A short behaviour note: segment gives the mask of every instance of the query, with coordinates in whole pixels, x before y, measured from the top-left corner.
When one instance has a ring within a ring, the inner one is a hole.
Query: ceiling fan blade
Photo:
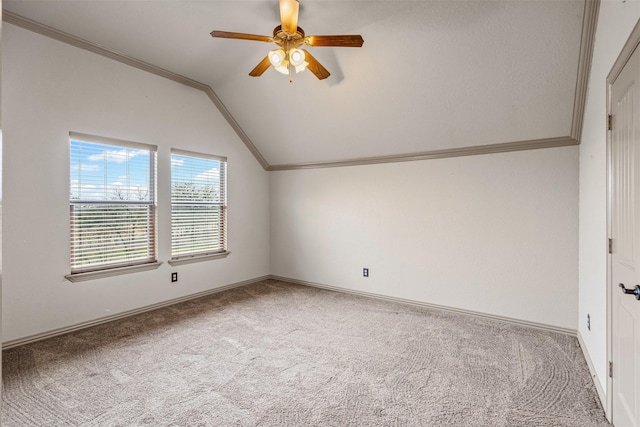
[[[262,75],[271,65],[270,60],[269,62],[269,57],[268,55],[248,74],[253,77],[258,77]]]
[[[233,32],[221,31],[214,30],[210,33],[212,37],[221,38],[237,39],[257,41],[268,42],[273,42],[273,38],[268,36],[250,34]]]
[[[281,27],[284,32],[294,34],[296,33],[298,25],[299,5],[298,0],[279,0],[280,11],[281,21]]]
[[[364,41],[361,35],[321,35],[317,36],[310,36],[306,37],[305,42],[308,46],[343,47],[360,47],[363,45]]]
[[[321,64],[305,49],[303,49],[305,55],[305,59],[308,64],[306,68],[310,71],[320,80],[326,79],[330,76],[330,72]]]

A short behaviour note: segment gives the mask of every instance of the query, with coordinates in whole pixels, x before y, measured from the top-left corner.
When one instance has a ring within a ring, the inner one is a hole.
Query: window
[[[156,261],[156,147],[148,145],[80,134],[70,133],[70,215],[71,245],[71,275],[152,263]]]
[[[226,158],[205,155],[176,150],[172,150],[171,159],[171,246],[172,260],[174,264],[182,260],[193,260],[194,258],[223,256],[227,254],[226,249]]]

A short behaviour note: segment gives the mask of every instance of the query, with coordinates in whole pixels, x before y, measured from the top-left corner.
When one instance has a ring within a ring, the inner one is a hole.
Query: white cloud
[[[73,170],[89,171],[93,171],[98,170],[100,166],[95,164],[82,164],[81,166],[77,165],[72,165],[71,168]]]
[[[212,181],[217,181],[219,177],[219,169],[215,168],[212,168],[196,176],[194,179],[196,181],[202,180],[209,181],[214,180]]]
[[[180,166],[184,164],[184,160],[176,158],[171,158],[171,165],[174,166]]]
[[[92,155],[87,158],[91,161],[102,161],[106,159],[108,162],[123,163],[132,158],[146,152],[139,150],[132,150],[123,149],[119,150],[108,150],[101,153]]]

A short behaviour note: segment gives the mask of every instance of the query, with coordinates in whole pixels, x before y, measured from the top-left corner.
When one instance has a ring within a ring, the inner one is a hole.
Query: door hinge
[[[608,253],[611,254],[612,254],[612,240],[610,237],[608,240]]]
[[[612,378],[613,378],[613,363],[611,360],[609,363],[609,377]]]
[[[607,118],[607,130],[612,130],[612,116],[610,113]]]

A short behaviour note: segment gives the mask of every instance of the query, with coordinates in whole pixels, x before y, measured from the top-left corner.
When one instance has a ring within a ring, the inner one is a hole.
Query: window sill
[[[105,270],[77,273],[73,273],[65,276],[66,279],[72,282],[78,282],[90,280],[110,277],[143,271],[158,269],[163,262],[155,262],[130,266],[114,268]]]
[[[167,262],[172,266],[176,266],[193,263],[215,259],[226,258],[231,252],[226,251],[224,252],[216,253],[212,254],[198,255],[188,256],[172,259]]]

